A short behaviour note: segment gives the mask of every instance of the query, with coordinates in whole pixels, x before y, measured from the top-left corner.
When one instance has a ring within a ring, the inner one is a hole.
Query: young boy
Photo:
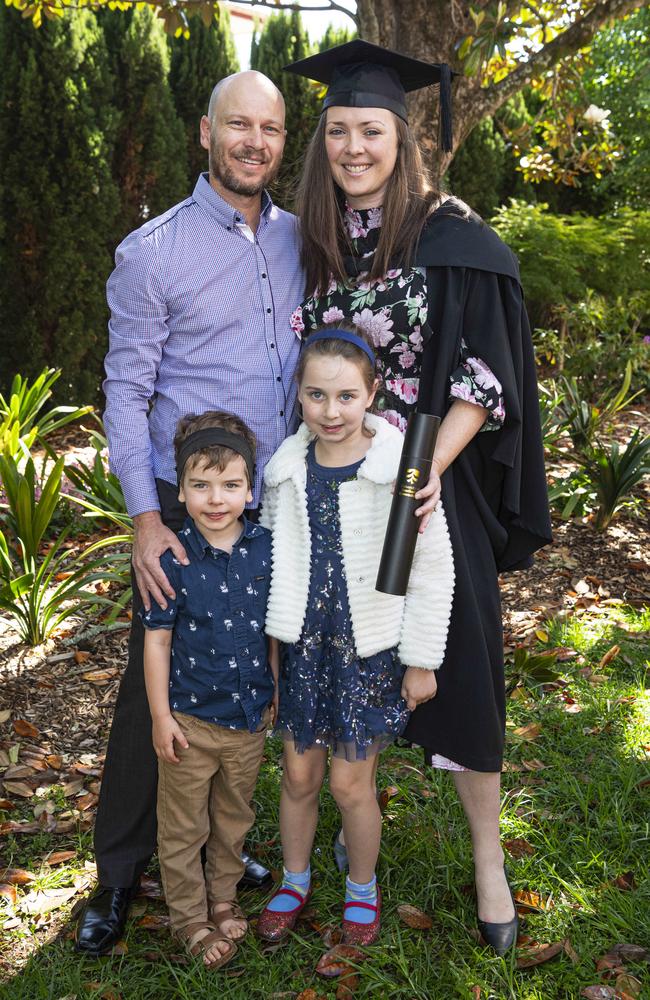
[[[271,533],[244,518],[244,505],[252,500],[255,438],[239,417],[214,411],[181,419],[174,442],[180,499],[189,515],[180,536],[190,563],[182,566],[168,549],[160,562],[175,591],[175,598],[142,614],[146,629],[144,666],[146,687],[153,724],[153,744],[159,760],[158,807],[158,853],[172,931],[183,940],[192,955],[202,955],[206,966],[216,969],[232,959],[248,925],[236,902],[236,887],[242,873],[241,849],[255,816],[250,804],[261,762],[266,729],[273,719],[277,705],[278,646],[263,635],[271,566]],[[201,846],[206,843],[205,874],[201,864]]]

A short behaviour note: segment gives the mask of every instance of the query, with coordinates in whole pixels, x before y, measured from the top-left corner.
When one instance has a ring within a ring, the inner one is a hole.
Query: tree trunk
[[[453,104],[453,148],[458,149],[472,130],[482,119],[495,113],[507,100],[530,82],[536,74],[545,72],[561,59],[587,45],[599,28],[613,17],[618,18],[643,5],[646,0],[598,0],[586,15],[572,24],[552,41],[538,50],[497,84],[481,87],[479,77],[464,76],[456,54],[456,45],[473,27],[468,0],[357,0],[357,17],[360,37],[429,62],[446,62],[458,73],[452,86]],[[438,149],[439,118],[436,88],[426,88],[408,97],[410,124],[436,180],[440,179],[452,161],[453,153],[444,153]]]

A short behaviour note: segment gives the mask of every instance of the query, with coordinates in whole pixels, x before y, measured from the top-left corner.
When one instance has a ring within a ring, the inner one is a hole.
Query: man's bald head
[[[257,94],[263,95],[276,102],[281,113],[282,121],[284,125],[285,109],[285,104],[283,96],[277,87],[270,79],[260,72],[252,70],[248,70],[232,74],[224,78],[215,85],[210,97],[207,114],[208,118],[212,124],[220,101],[237,100],[241,97],[245,98],[252,90]]]
[[[211,95],[207,115],[201,119],[201,145],[209,151],[210,181],[226,200],[234,194],[248,198],[261,196],[262,190],[272,182],[279,168],[285,141],[285,105],[283,97],[274,83],[263,74],[256,71],[244,71],[225,78],[216,85]]]

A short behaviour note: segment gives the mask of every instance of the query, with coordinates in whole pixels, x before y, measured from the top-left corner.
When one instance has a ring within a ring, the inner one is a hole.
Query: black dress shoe
[[[123,935],[130,904],[138,889],[139,884],[126,888],[114,888],[99,886],[95,894],[88,900],[78,922],[75,940],[76,950],[95,958],[110,951]]]
[[[242,851],[241,858],[245,866],[245,870],[238,884],[238,888],[261,888],[267,885],[272,879],[271,872],[258,861],[249,855],[246,851]]]
[[[477,911],[477,920],[478,928],[483,939],[499,956],[504,956],[517,941],[519,925],[517,910],[512,890],[508,881],[508,885],[514,909],[514,916],[510,921],[497,923],[484,921],[478,918],[478,908]]]

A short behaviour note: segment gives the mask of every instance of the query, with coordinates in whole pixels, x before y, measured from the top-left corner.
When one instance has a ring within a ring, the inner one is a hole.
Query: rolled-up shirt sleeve
[[[501,383],[486,363],[479,357],[471,356],[465,342],[461,340],[461,349],[460,364],[450,376],[450,398],[461,399],[484,408],[489,412],[481,431],[499,430],[505,421],[505,409]]]
[[[160,267],[154,244],[135,231],[116,250],[116,266],[107,283],[107,299],[111,314],[109,325],[109,350],[105,360],[106,379],[102,385],[107,399],[104,420],[109,446],[110,467],[120,481],[130,516],[160,509],[153,468],[151,443],[148,425],[149,403],[153,395],[164,346],[169,334],[167,305],[164,293]]]

